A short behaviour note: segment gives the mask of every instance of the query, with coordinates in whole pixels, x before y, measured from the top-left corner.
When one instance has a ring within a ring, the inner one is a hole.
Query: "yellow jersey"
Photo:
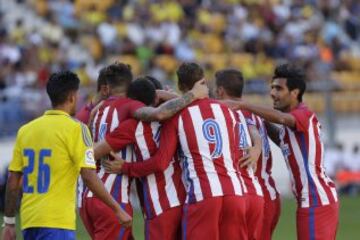
[[[22,172],[23,178],[23,196],[21,202],[20,216],[21,218],[21,229],[33,227],[41,227],[58,228],[71,230],[75,230],[76,222],[76,216],[75,212],[76,202],[76,186],[81,167],[96,169],[93,152],[92,140],[88,127],[72,118],[66,113],[58,110],[48,110],[42,116],[21,127],[17,136],[12,160],[9,167],[9,171]]]

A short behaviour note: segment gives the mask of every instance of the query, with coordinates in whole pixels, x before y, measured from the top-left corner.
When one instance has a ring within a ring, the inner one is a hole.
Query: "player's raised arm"
[[[289,113],[285,113],[265,106],[254,104],[252,104],[242,100],[241,101],[227,100],[225,101],[221,101],[226,104],[230,107],[235,110],[240,109],[249,111],[263,118],[267,121],[284,125],[293,128],[295,127],[296,121],[295,117]]]
[[[173,116],[182,109],[187,106],[195,100],[204,98],[208,97],[208,93],[209,89],[205,83],[205,78],[196,83],[192,89],[180,97],[170,100],[166,102],[155,108],[153,107],[143,107],[134,112],[133,117],[139,120],[144,121],[163,121]]]

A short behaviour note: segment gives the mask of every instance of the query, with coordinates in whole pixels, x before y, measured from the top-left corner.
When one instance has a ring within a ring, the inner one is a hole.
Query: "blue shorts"
[[[74,240],[76,239],[76,235],[74,230],[61,229],[55,228],[44,228],[38,227],[40,228],[29,228],[25,229],[22,231],[24,240]]]

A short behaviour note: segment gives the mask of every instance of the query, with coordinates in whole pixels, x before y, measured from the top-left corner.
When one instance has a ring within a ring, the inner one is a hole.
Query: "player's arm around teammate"
[[[178,112],[196,100],[201,99],[208,97],[208,93],[209,91],[208,87],[205,83],[205,79],[201,79],[203,80],[198,81],[190,91],[180,97],[176,97],[177,95],[171,92],[167,91],[163,91],[157,90],[158,97],[160,101],[166,101],[156,107],[150,106],[144,106],[139,108],[133,112],[132,117],[138,120],[146,122],[159,121],[164,121],[172,117]],[[93,120],[94,120],[95,114],[100,107],[102,103],[100,102],[90,114],[89,123],[90,127]]]
[[[295,127],[296,120],[294,116],[289,113],[282,112],[278,110],[274,109],[264,106],[260,105],[252,104],[244,100],[240,100],[236,101],[232,100],[228,100],[223,102],[233,109],[241,109],[246,110],[252,112],[256,115],[263,117],[266,120],[273,123],[276,123],[280,124],[293,128]]]
[[[171,99],[171,100],[165,102],[157,107],[153,107],[147,106],[148,107],[143,107],[134,112],[133,116],[135,119],[147,122],[154,121],[163,121],[170,118],[182,109],[189,105],[195,100],[202,99],[208,96],[209,89],[205,83],[205,79],[200,79],[194,86],[191,90],[184,94],[180,97]]]

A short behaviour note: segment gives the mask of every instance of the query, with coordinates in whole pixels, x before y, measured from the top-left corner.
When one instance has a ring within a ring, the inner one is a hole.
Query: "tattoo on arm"
[[[167,117],[165,118],[169,118],[176,114],[179,111],[188,105],[194,100],[194,96],[192,92],[188,92],[181,97],[176,99],[171,100],[159,106],[159,110]]]
[[[142,107],[135,112],[133,117],[138,120],[148,122],[157,120],[154,118],[155,112],[155,108],[151,107]]]
[[[170,118],[173,116],[182,109],[191,103],[195,98],[194,94],[192,92],[188,92],[181,97],[167,101],[156,108],[150,107],[144,107],[140,109],[135,112],[134,117],[135,118],[142,121],[162,121]]]

